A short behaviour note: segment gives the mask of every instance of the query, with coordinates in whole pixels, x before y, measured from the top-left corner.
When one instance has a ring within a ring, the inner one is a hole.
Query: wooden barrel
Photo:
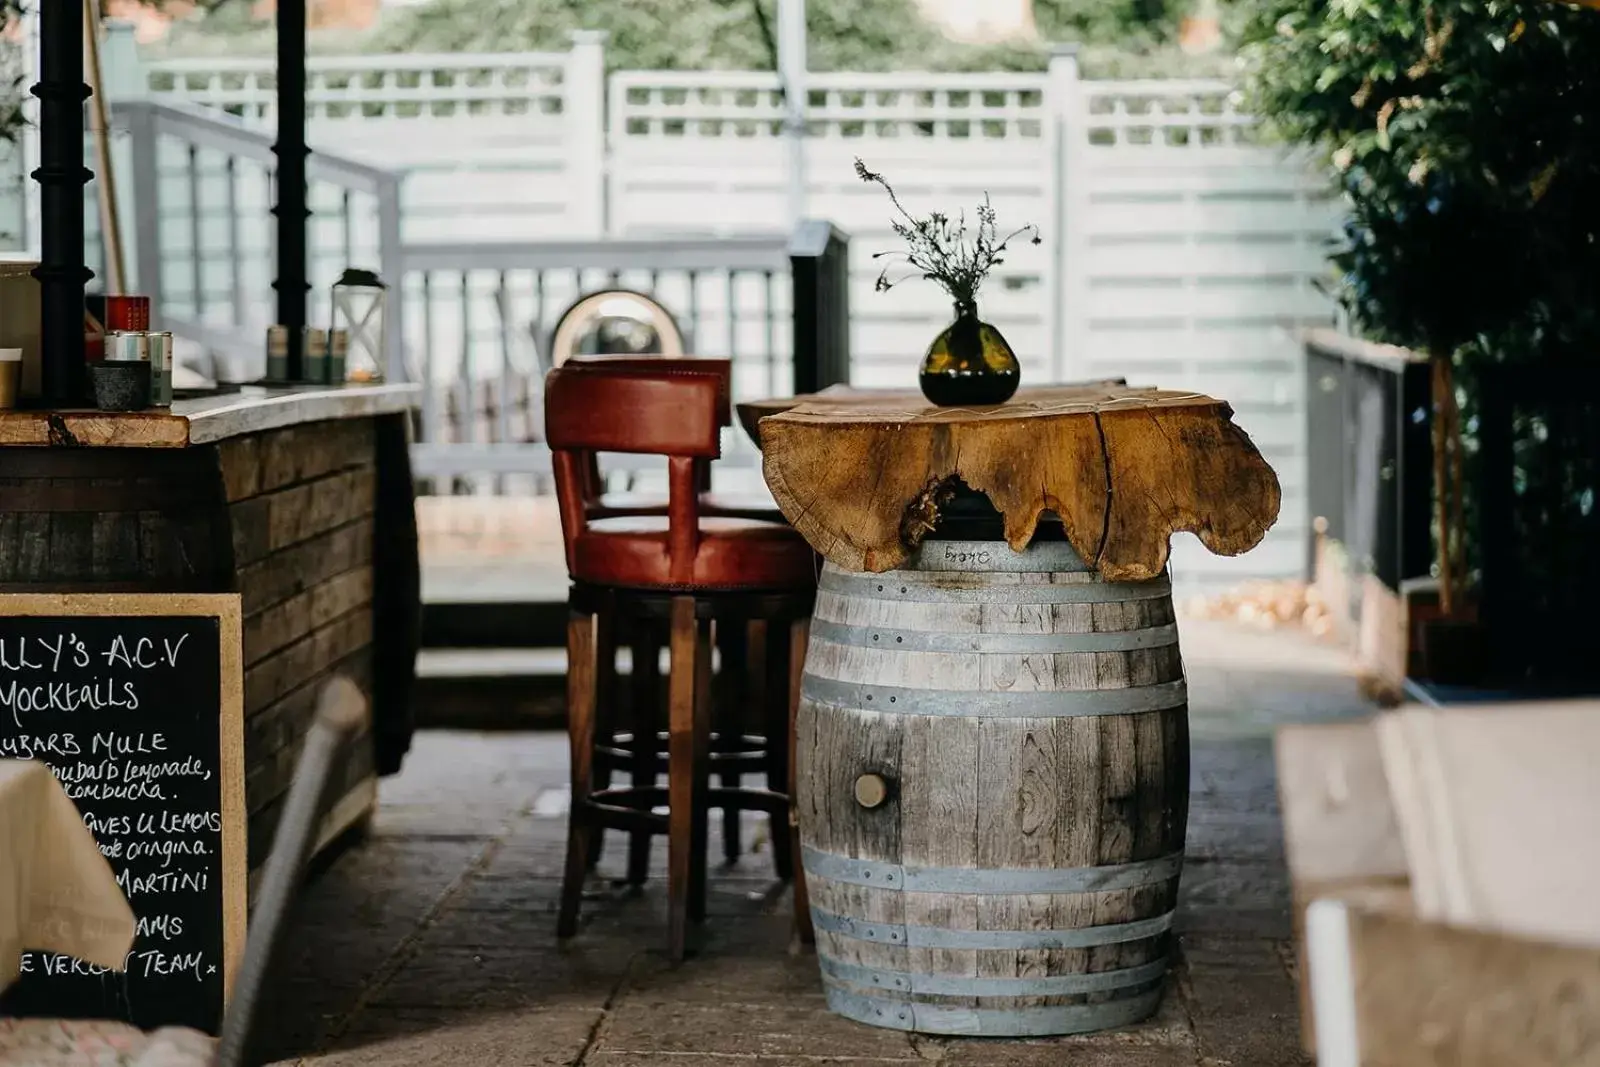
[[[1129,1025],[1156,1011],[1167,971],[1187,815],[1189,757],[1186,695],[1169,582],[1107,583],[1089,569],[1064,541],[1036,543],[1022,554],[990,541],[928,541],[903,570],[874,575],[823,569],[811,632],[798,719],[798,808],[819,959],[830,1007],[841,1015],[874,1025],[928,1033],[1009,1036],[1078,1033]]]

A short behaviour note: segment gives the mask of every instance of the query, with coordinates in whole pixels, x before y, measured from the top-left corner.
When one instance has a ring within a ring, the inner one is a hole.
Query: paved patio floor
[[[330,863],[308,888],[282,962],[284,974],[263,1029],[273,1059],[328,1066],[445,1064],[610,1067],[945,1064],[951,1067],[1283,1067],[1306,1062],[1299,1051],[1288,899],[1270,749],[1271,729],[1280,722],[1347,718],[1367,711],[1342,653],[1297,634],[1259,633],[1217,623],[1187,622],[1184,631],[1193,724],[1193,794],[1180,918],[1182,957],[1157,1018],[1125,1032],[1043,1041],[945,1040],[868,1028],[834,1017],[825,1008],[813,957],[790,954],[787,898],[769,899],[770,856],[764,849],[713,875],[711,917],[699,955],[676,971],[664,963],[663,887],[587,903],[585,931],[565,950],[555,946],[554,925],[564,831],[565,738],[555,733],[421,733],[404,772],[383,785],[381,814],[371,835]],[[625,849],[613,838],[602,868],[616,871]]]

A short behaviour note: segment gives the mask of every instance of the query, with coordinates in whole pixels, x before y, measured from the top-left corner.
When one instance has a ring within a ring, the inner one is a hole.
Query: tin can
[[[327,383],[333,385],[344,385],[346,374],[346,361],[348,349],[349,335],[347,330],[335,328],[329,332],[329,353]]]
[[[271,325],[267,332],[267,379],[272,382],[285,382],[288,377],[288,328],[282,325]]]
[[[315,327],[306,327],[304,333],[304,342],[302,352],[302,380],[311,383],[326,383],[329,360],[329,342],[327,330]]]
[[[170,407],[173,400],[172,380],[173,374],[173,335],[169,332],[150,332],[143,335],[146,339],[146,347],[151,365],[152,383],[152,404],[156,407]]]
[[[105,314],[105,327],[107,331],[130,332],[143,332],[149,330],[150,316],[150,299],[145,296],[113,296],[109,295],[104,298]]]
[[[105,359],[117,361],[140,361],[149,362],[151,358],[149,348],[149,335],[143,332],[129,331],[113,331],[107,333],[105,341]]]

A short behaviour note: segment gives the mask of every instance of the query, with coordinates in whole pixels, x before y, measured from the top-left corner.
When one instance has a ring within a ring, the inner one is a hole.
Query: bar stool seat
[[[708,517],[698,520],[699,535],[688,570],[675,566],[670,543],[670,520],[665,516],[633,516],[594,520],[575,540],[572,576],[575,581],[634,589],[689,589],[722,591],[803,588],[815,578],[815,564],[812,549],[791,527],[739,518]]]
[[[740,517],[788,525],[787,521],[771,497],[753,493],[740,493],[721,491],[712,491],[702,495],[701,504],[704,514],[712,516]]]
[[[720,491],[710,491],[700,495],[700,511],[703,516],[742,518],[774,523],[785,523],[784,517],[770,497],[754,493],[739,493]],[[589,514],[595,518],[604,518],[643,515],[665,515],[667,510],[667,498],[653,494],[630,492],[613,492],[602,494],[589,505]]]

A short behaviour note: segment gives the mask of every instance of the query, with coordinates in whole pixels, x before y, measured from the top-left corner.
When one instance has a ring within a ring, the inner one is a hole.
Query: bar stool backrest
[[[564,366],[551,371],[546,380],[546,436],[551,453],[569,571],[574,567],[577,540],[589,528],[588,473],[594,452],[663,455],[669,459],[668,545],[675,568],[691,563],[699,540],[699,465],[719,457],[723,423],[720,414],[725,378],[719,371],[688,366],[686,360],[662,360],[663,366],[646,370],[618,367],[569,370]]]
[[[732,360],[724,358],[689,356],[675,357],[663,356],[603,355],[575,355],[562,364],[562,370],[578,371],[654,373],[660,371],[676,372],[680,371],[712,373],[720,376],[721,394],[718,401],[720,418],[724,427],[732,424],[731,388],[732,384]]]
[[[732,360],[723,358],[685,356],[681,357],[624,355],[583,355],[570,357],[563,365],[563,369],[581,371],[636,371],[648,373],[661,369],[704,371],[721,375],[721,395],[718,402],[722,426],[732,426],[733,412],[731,397]],[[592,509],[601,507],[605,484],[601,475],[598,452],[591,452],[584,466],[584,493],[586,506]],[[709,462],[699,463],[698,480],[700,491],[707,491],[711,488]]]

